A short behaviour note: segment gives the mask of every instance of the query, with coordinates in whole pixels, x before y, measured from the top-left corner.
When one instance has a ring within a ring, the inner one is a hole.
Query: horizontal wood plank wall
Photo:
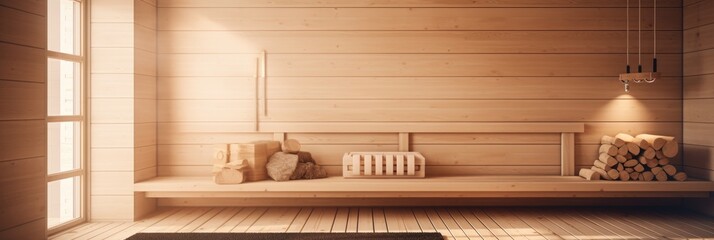
[[[0,39],[0,192],[2,193],[0,209],[2,216],[0,220],[0,239],[46,239],[47,217],[47,184],[45,180],[47,165],[47,126],[45,120],[47,112],[47,61],[46,57],[47,37],[47,3],[43,1],[0,1]]]
[[[92,98],[92,105],[91,196],[91,216],[93,220],[130,220],[138,218],[153,210],[156,204],[154,200],[137,195],[133,192],[133,183],[156,176],[157,141],[156,136],[156,9],[155,2],[140,0],[116,2],[118,1],[97,0],[92,2]]]
[[[208,158],[212,144],[272,139],[272,133],[240,133],[253,131],[255,115],[255,77],[256,59],[262,50],[267,50],[267,101],[263,102],[263,84],[259,84],[260,110],[267,103],[267,116],[260,116],[260,121],[282,123],[307,122],[586,122],[586,133],[576,135],[576,164],[578,168],[593,164],[600,136],[619,132],[668,134],[681,138],[682,26],[682,1],[659,1],[658,48],[663,78],[655,84],[634,86],[630,95],[625,94],[617,76],[625,66],[625,1],[614,0],[538,1],[509,0],[489,1],[294,1],[158,0],[158,170],[160,176],[209,176],[210,168]],[[559,174],[559,134],[411,134],[411,149],[427,156],[428,175],[479,174]],[[349,151],[397,151],[398,134],[330,134],[288,133],[286,137],[298,139],[331,174],[338,175],[341,155]],[[651,58],[652,8],[644,7],[643,60]],[[635,30],[636,22],[632,20],[630,29]],[[634,40],[629,49],[637,50]],[[643,63],[648,70],[651,61]]]
[[[684,7],[684,57],[684,102],[683,106],[684,116],[684,150],[685,158],[684,165],[689,175],[700,178],[714,180],[714,142],[712,136],[714,136],[714,89],[714,62],[714,1],[692,1]],[[706,201],[693,202],[691,205],[699,206],[699,210],[707,211],[710,215],[714,215],[714,197]]]

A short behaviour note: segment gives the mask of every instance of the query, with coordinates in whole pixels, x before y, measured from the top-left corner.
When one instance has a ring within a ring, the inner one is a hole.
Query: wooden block
[[[364,155],[364,175],[372,175],[372,155],[366,154],[368,155]]]
[[[639,172],[633,172],[631,173],[630,174],[630,180],[636,181],[639,180],[640,174]]]
[[[624,181],[628,181],[630,178],[630,176],[628,172],[626,171],[622,171],[620,172],[619,173],[619,180]]]
[[[661,172],[663,172],[663,171],[662,167],[655,167],[651,169],[652,173],[655,175],[656,175]]]
[[[396,155],[396,175],[404,175],[404,155]]]
[[[626,145],[629,153],[631,153],[633,155],[637,155],[639,154],[641,149],[637,144],[630,142],[626,143]]]
[[[645,140],[644,139],[635,137],[634,139],[633,137],[632,143],[636,144],[638,146],[642,149],[646,149],[652,146]]]
[[[648,160],[648,159],[643,156],[639,156],[638,159],[640,164],[645,165],[647,164]]]
[[[621,147],[621,146],[625,145],[625,141],[624,141],[621,139],[606,135],[603,135],[601,139],[601,144],[609,144],[613,145],[617,147]]]
[[[629,173],[635,172],[636,171],[632,168],[625,168],[625,171]]]
[[[616,157],[615,155],[615,160],[616,158],[617,162],[621,163],[625,163],[627,160],[627,158],[626,157],[621,155],[617,155]]]
[[[268,160],[272,155],[280,150],[280,141],[257,141],[257,142],[238,144],[231,144],[230,149],[231,154],[230,157],[230,161],[235,161],[241,159],[246,159],[248,166],[246,175],[247,181],[255,181],[268,179],[268,176],[266,166]]]
[[[600,173],[597,172],[592,170],[593,169],[580,169],[579,174],[579,175],[587,180],[599,180],[601,176]]]
[[[633,167],[637,165],[638,163],[638,161],[633,159],[629,159],[631,160],[627,160],[624,164],[623,162],[624,167]]]
[[[611,168],[612,170],[611,166],[608,166],[604,163],[598,160],[595,160],[593,163],[593,165],[597,167],[606,171],[610,170]]]
[[[654,168],[658,166],[658,160],[654,159],[647,159],[647,167],[652,168]]]
[[[598,160],[606,164],[606,165],[611,167],[612,166],[616,165],[618,161],[614,158],[606,153],[600,153]]]
[[[680,172],[676,173],[673,177],[673,179],[677,180],[678,181],[685,181],[687,178],[687,174],[684,172]]]
[[[654,159],[656,157],[656,153],[654,148],[648,148],[644,151],[643,156],[644,156],[649,159]]]
[[[616,169],[612,169],[608,171],[607,170],[607,175],[608,175],[610,179],[615,180],[617,180],[618,179],[620,175],[619,171],[615,170]]]
[[[383,155],[379,154],[375,155],[375,175],[383,175]]]
[[[677,169],[672,165],[665,165],[661,168],[666,172],[666,174],[670,176],[674,176],[677,172]]]
[[[669,165],[670,163],[670,159],[666,158],[662,158],[658,160],[659,165],[665,166],[663,165]]]
[[[390,154],[387,154],[385,158],[386,174],[387,175],[394,175],[394,155]]]
[[[667,172],[661,171],[656,174],[655,175],[655,179],[656,177],[657,181],[667,181],[668,179],[668,177],[666,173]]]
[[[606,144],[602,144],[599,149],[599,153],[605,153],[611,156],[616,156],[618,153],[618,147],[613,146],[615,145]]]
[[[216,144],[213,146],[214,152],[213,150],[213,155],[211,156],[213,160],[212,163],[215,165],[221,165],[221,166],[225,164],[229,161],[229,144]]]
[[[617,171],[624,171],[624,165],[622,163],[618,163],[615,168]]]
[[[655,150],[655,157],[658,159],[666,158],[664,154],[661,150],[657,150],[656,152]]]
[[[652,181],[654,178],[654,174],[650,171],[646,171],[642,173],[643,179],[645,181]]]
[[[662,148],[668,139],[669,140],[673,140],[673,137],[657,135],[647,134],[640,134],[635,137],[640,138],[646,140],[651,146],[654,150],[658,150]]]
[[[361,171],[361,156],[359,155],[352,155],[352,174],[356,176],[359,176]]]
[[[634,169],[636,172],[640,172],[640,173],[644,171],[645,168],[644,167],[642,164],[637,164],[634,168]]]
[[[619,146],[617,154],[620,155],[624,156],[625,155],[629,152],[627,145],[621,147],[620,148]]]
[[[410,154],[408,154],[407,157],[407,175],[413,176],[414,174],[415,176],[415,156]]]
[[[665,157],[672,158],[676,156],[679,150],[678,147],[679,145],[677,141],[673,140],[668,140],[662,148],[662,153],[663,153]]]
[[[602,169],[598,168],[594,166],[589,170],[591,170],[598,173],[602,179],[610,180],[611,179],[608,174],[607,172]]]

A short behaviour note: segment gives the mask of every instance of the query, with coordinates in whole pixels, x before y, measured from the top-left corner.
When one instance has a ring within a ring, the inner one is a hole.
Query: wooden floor
[[[136,222],[96,222],[88,223],[50,237],[50,239],[123,239],[137,232],[435,232],[439,232],[447,239],[714,239],[714,218],[681,210],[663,210],[656,207],[644,208],[479,208],[472,207],[454,208],[260,208],[231,208],[174,208],[162,209],[146,219]]]

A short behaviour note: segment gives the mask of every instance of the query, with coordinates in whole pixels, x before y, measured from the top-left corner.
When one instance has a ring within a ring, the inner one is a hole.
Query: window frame
[[[75,169],[50,174],[46,171],[46,186],[51,182],[79,177],[79,217],[59,224],[52,227],[47,226],[47,235],[49,236],[76,226],[82,223],[87,222],[89,214],[89,149],[90,137],[89,116],[89,74],[89,11],[89,0],[71,0],[79,4],[79,36],[77,40],[79,41],[79,55],[70,54],[57,51],[49,50],[49,40],[46,51],[47,61],[51,59],[73,62],[79,64],[79,115],[73,115],[51,116],[47,111],[45,128],[49,128],[50,123],[72,122],[79,123],[80,128],[79,153],[79,166]],[[49,88],[46,93],[49,102]],[[45,191],[49,194],[49,188]],[[48,37],[49,38],[49,27],[48,30]],[[49,82],[49,74],[47,79]],[[49,161],[49,157],[45,161]]]

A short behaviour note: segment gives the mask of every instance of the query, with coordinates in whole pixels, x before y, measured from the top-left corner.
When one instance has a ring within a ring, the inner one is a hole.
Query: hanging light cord
[[[654,0],[653,19],[654,22],[653,25],[653,72],[657,72],[657,55],[656,57],[657,51],[657,10],[656,12],[657,6],[657,0]]]
[[[630,20],[629,13],[629,0],[627,0],[626,11],[626,63],[627,61],[626,69],[626,73],[630,73],[630,56],[629,51],[630,47],[629,39],[630,41],[629,35],[630,31],[629,26],[629,18]]]
[[[638,0],[638,72],[640,73],[642,72],[641,57],[641,13],[641,0]]]

